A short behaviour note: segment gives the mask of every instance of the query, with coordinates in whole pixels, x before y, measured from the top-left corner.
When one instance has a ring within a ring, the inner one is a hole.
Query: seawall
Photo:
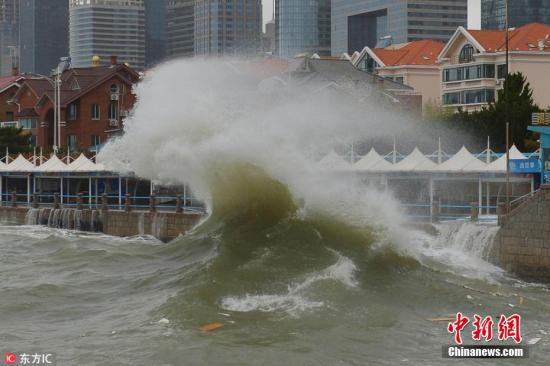
[[[495,264],[523,279],[541,282],[550,282],[550,185],[543,185],[541,189],[508,214],[499,218],[500,228],[494,240],[491,257]]]
[[[0,222],[4,224],[17,225],[43,225],[51,227],[85,231],[102,232],[108,235],[124,237],[138,235],[151,235],[163,241],[169,241],[188,231],[204,218],[204,214],[197,212],[162,212],[138,211],[98,210],[84,209],[80,210],[68,208],[60,209],[45,208],[37,209],[22,207],[0,207]]]

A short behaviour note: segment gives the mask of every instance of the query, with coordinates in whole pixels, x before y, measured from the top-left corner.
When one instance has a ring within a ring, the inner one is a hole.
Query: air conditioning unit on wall
[[[115,93],[114,93],[112,94],[111,95],[111,101],[118,101],[119,99],[119,94]]]
[[[112,127],[118,127],[118,120],[114,119],[110,119],[109,122],[109,126]]]

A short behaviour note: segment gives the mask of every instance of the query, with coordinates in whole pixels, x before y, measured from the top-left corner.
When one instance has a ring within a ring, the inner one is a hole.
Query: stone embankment
[[[500,228],[495,237],[491,253],[491,258],[494,263],[506,270],[524,279],[540,282],[550,282],[550,185],[543,185],[539,191],[516,207],[508,214],[499,217]]]
[[[97,232],[102,232],[108,235],[118,236],[151,235],[163,241],[169,241],[188,231],[204,218],[204,213],[188,211],[174,212],[138,211],[104,210],[81,209],[67,208],[56,208],[0,207],[0,219],[2,223],[14,225],[43,225],[55,228]]]

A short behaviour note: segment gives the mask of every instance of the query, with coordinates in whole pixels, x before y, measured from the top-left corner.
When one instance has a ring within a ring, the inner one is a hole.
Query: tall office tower
[[[167,56],[171,58],[194,56],[194,33],[195,25],[194,21],[195,13],[195,0],[168,0],[166,6],[167,6],[166,15],[167,51]]]
[[[100,56],[103,63],[107,63],[111,55],[116,55],[121,62],[126,62],[136,69],[143,69],[145,65],[145,9],[144,0],[69,0],[69,49],[73,67],[86,67],[92,65],[92,59],[94,55]]]
[[[261,0],[195,0],[195,24],[194,47],[196,55],[252,55],[257,53],[261,47],[262,23],[262,7]]]
[[[30,72],[49,75],[54,67],[59,64],[60,57],[68,56],[69,31],[68,22],[68,12],[69,4],[67,0],[21,0],[20,5],[19,36],[20,62],[20,70],[23,72]]]
[[[378,42],[383,48],[390,40],[394,43],[402,43],[422,39],[432,39],[447,42],[459,26],[467,26],[467,0],[332,0],[332,55],[338,55],[344,52],[350,53],[362,50],[365,46],[374,47]],[[385,40],[380,43],[383,36]]]
[[[264,52],[268,52],[274,54],[275,52],[275,22],[276,21],[272,20],[268,22],[267,22],[265,26],[265,32],[262,36],[262,51]]]
[[[145,62],[147,67],[153,66],[163,60],[166,56],[167,41],[166,24],[166,0],[144,0],[145,10],[145,16],[146,32],[145,51],[146,49]]]
[[[508,0],[508,17],[509,27],[518,27],[530,23],[536,22],[550,24],[550,0]],[[482,29],[505,29],[506,21],[505,15],[506,13],[506,0],[482,0],[481,5],[481,11]]]
[[[10,75],[12,69],[17,67],[18,63],[19,46],[18,37],[19,0],[0,0],[0,76]]]
[[[311,0],[307,1],[297,0],[275,0],[275,45],[276,51],[280,57],[287,58],[291,58],[301,53],[316,53],[325,55],[330,54],[331,40],[331,0]]]

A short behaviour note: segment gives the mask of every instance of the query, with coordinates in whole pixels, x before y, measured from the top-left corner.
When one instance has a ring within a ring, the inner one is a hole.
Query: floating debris
[[[536,338],[533,338],[527,341],[527,344],[530,345],[534,345],[538,343],[541,339],[540,337]]]
[[[221,323],[215,322],[217,323],[213,323],[202,325],[199,329],[204,332],[207,332],[212,331],[223,327],[225,326]]]
[[[171,322],[168,319],[164,318],[161,319],[157,322],[160,324],[168,324]]]
[[[449,321],[453,321],[456,320],[456,316],[444,316],[442,317],[436,317],[429,319],[430,321],[435,322]]]

